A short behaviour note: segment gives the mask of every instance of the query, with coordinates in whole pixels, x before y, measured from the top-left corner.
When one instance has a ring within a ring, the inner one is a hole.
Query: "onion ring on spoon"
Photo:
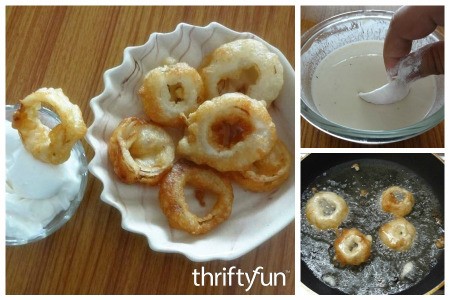
[[[17,129],[20,135],[24,147],[37,159],[45,163],[60,164],[66,161],[69,157],[74,144],[86,134],[87,129],[83,119],[81,111],[79,107],[71,102],[61,89],[45,88],[41,88],[20,101],[20,108],[14,113],[12,124],[13,128]],[[50,106],[58,115],[62,122],[51,129],[40,122],[39,115],[39,111],[42,104]]]
[[[245,95],[238,93],[228,93],[202,103],[196,111],[189,115],[184,137],[180,141],[177,148],[178,153],[199,164],[206,164],[220,171],[242,171],[249,168],[251,164],[267,155],[271,150],[277,139],[275,126],[263,102],[252,99]]]
[[[171,170],[161,181],[159,195],[160,205],[164,214],[165,214],[171,227],[176,229],[180,229],[194,235],[203,234],[210,231],[226,220],[231,215],[233,200],[234,200],[233,189],[230,181],[214,170],[209,168],[197,166],[193,163],[186,161],[182,161],[176,163]],[[185,198],[184,189],[185,185],[191,185],[195,188],[201,191],[209,191],[216,195],[217,199],[212,209],[205,216],[200,217],[191,212]]]
[[[126,183],[132,183],[139,182],[150,185],[155,185],[170,168],[173,163],[175,155],[175,147],[171,136],[163,129],[155,125],[146,122],[135,117],[130,117],[123,120],[114,131],[109,141],[108,148],[108,155],[110,160],[113,165],[114,171],[121,180]]]

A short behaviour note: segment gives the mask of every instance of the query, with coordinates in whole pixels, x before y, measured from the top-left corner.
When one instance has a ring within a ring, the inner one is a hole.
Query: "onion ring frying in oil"
[[[234,196],[232,186],[230,181],[214,170],[209,168],[201,167],[187,161],[182,161],[176,163],[171,170],[161,181],[159,195],[160,205],[164,213],[168,219],[169,225],[173,228],[183,230],[194,235],[203,234],[208,232],[226,220],[231,213]],[[211,211],[204,216],[200,217],[191,212],[185,198],[184,189],[185,185],[191,185],[198,190],[211,192],[218,197]]]
[[[384,224],[380,227],[379,232],[379,236],[382,242],[388,247],[394,250],[402,252],[410,249],[416,236],[416,231],[415,226],[404,218],[403,217],[399,217]]]
[[[237,172],[230,172],[228,173],[231,179],[235,181],[241,186],[249,191],[260,192],[270,191],[279,187],[289,176],[291,165],[291,156],[288,150],[282,141],[278,139],[270,153],[260,160],[254,162],[248,170]]]
[[[189,115],[184,137],[180,141],[177,148],[178,153],[199,164],[206,164],[220,171],[241,171],[249,168],[251,164],[267,155],[274,145],[277,138],[275,126],[264,104],[245,95],[238,93],[228,93],[205,102],[201,104],[195,112]]]
[[[260,100],[264,100],[268,106],[276,99],[283,85],[283,68],[277,55],[273,53],[261,42],[251,39],[240,39],[223,45],[216,49],[209,55],[205,58],[200,71],[206,90],[208,99],[210,99],[229,92],[241,92],[254,99]]]
[[[318,229],[323,230],[329,229],[338,228],[348,215],[349,210],[348,206],[346,202],[342,197],[337,194],[332,192],[322,191],[314,194],[307,202],[305,211],[308,222],[312,225],[316,226]]]
[[[120,180],[126,183],[132,183],[139,182],[150,185],[155,185],[168,170],[172,166],[175,155],[175,147],[171,136],[163,129],[155,125],[146,122],[135,117],[130,117],[123,120],[114,131],[109,141],[108,148],[108,152],[109,158],[113,165],[114,170]]]
[[[83,119],[81,111],[77,105],[73,105],[61,89],[45,88],[41,88],[20,101],[20,108],[14,113],[12,124],[13,128],[17,129],[20,135],[24,147],[37,159],[45,163],[60,164],[66,161],[69,157],[74,144],[86,134],[87,129]],[[39,111],[42,104],[50,106],[58,115],[62,122],[51,129],[40,122],[39,115]]]
[[[147,116],[153,121],[164,126],[179,127],[185,126],[185,120],[190,113],[196,110],[199,105],[204,101],[204,91],[202,79],[196,70],[185,63],[177,63],[175,64],[158,67],[148,72],[139,91],[140,98]]]
[[[398,186],[392,186],[385,190],[382,194],[381,205],[383,210],[394,215],[398,217],[402,217],[408,215],[412,211],[415,201],[413,194],[407,190]]]
[[[371,254],[372,237],[369,235],[365,236],[362,232],[355,228],[349,229],[343,229],[336,239],[334,243],[334,247],[336,254],[336,259],[342,266],[348,265],[352,265],[356,266],[361,264],[367,261]]]

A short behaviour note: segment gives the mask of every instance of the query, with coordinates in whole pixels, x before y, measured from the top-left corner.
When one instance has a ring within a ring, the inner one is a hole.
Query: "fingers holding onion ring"
[[[165,126],[178,127],[185,126],[185,118],[192,112],[204,101],[204,91],[202,79],[196,70],[185,63],[175,63],[177,64],[167,65],[153,69],[147,74],[141,87],[139,93],[145,112],[152,121]]]
[[[217,172],[209,168],[201,167],[187,161],[182,161],[176,163],[171,170],[161,181],[159,195],[160,205],[172,228],[183,230],[194,235],[203,234],[211,230],[230,217],[234,197],[231,183],[227,179]],[[191,185],[196,189],[202,191],[210,192],[215,195],[217,199],[212,209],[205,216],[201,217],[196,215],[190,211],[184,193],[184,189],[186,185]]]
[[[205,102],[193,113],[189,115],[185,135],[180,141],[177,148],[178,153],[199,164],[206,164],[220,171],[240,171],[249,168],[251,164],[267,155],[274,145],[277,138],[275,126],[264,104],[245,95],[238,93],[228,93]]]
[[[253,39],[240,39],[223,45],[213,51],[203,62],[203,67],[200,71],[207,93],[208,99],[230,92],[240,92],[245,94],[254,99],[263,100],[269,105],[272,101],[276,99],[283,85],[283,68],[277,55],[273,53],[262,43]]]
[[[146,122],[135,117],[131,117],[123,120],[114,131],[110,139],[108,147],[108,152],[109,158],[113,165],[114,171],[123,182],[128,183],[138,182],[151,185],[156,185],[163,175],[169,170],[173,163],[175,155],[175,147],[171,136],[163,129],[155,125]]]
[[[14,113],[13,117],[12,126],[18,130],[24,146],[35,158],[46,163],[56,164],[60,164],[66,161],[69,157],[74,144],[86,134],[87,129],[82,117],[82,114],[78,106],[71,103],[61,89],[45,88],[41,88],[20,101],[20,108]],[[43,104],[50,106],[58,115],[62,122],[51,129],[40,122],[39,115],[39,111]]]
[[[248,170],[237,172],[229,172],[228,175],[241,186],[249,191],[260,192],[270,191],[275,189],[281,185],[289,176],[291,165],[291,156],[287,148],[281,140],[277,140],[277,141],[269,154],[264,157],[260,160],[254,162]]]

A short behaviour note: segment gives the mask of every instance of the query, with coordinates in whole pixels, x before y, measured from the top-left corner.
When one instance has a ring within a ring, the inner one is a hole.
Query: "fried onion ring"
[[[323,230],[327,229],[338,228],[347,216],[349,211],[348,206],[345,200],[340,196],[335,193],[331,192],[322,191],[317,193],[307,201],[306,208],[306,217],[310,224],[314,225],[319,229]]]
[[[241,92],[254,99],[260,100],[264,100],[268,106],[276,99],[283,85],[283,68],[277,55],[273,53],[262,43],[253,39],[241,39],[225,44],[214,50],[211,54],[207,56],[202,64],[203,68],[199,71],[205,85],[208,99],[210,99],[229,92]]]
[[[114,131],[109,141],[108,150],[109,158],[113,165],[114,171],[121,180],[126,183],[132,183],[139,182],[150,185],[155,185],[168,170],[172,166],[175,155],[175,147],[171,136],[163,129],[155,125],[146,122],[136,117],[130,117],[123,120]]]
[[[336,254],[335,259],[343,266],[348,265],[352,265],[356,266],[361,264],[367,261],[371,254],[372,237],[369,235],[365,235],[356,228],[352,228],[350,229],[343,229],[342,231],[336,239],[334,243],[334,247]]]
[[[159,195],[160,205],[164,213],[168,219],[169,225],[173,228],[183,230],[194,235],[203,234],[211,230],[227,219],[231,213],[234,198],[232,186],[229,180],[225,178],[220,174],[212,169],[198,166],[188,161],[182,161],[176,163],[171,170],[161,181]],[[184,195],[184,186],[190,185],[201,191],[209,191],[216,195],[217,199],[211,211],[201,218],[190,211]]]
[[[277,140],[274,146],[268,155],[252,164],[249,170],[238,172],[230,172],[228,173],[231,179],[235,181],[241,186],[249,191],[260,192],[270,191],[275,189],[281,185],[289,176],[291,165],[291,156],[287,148],[281,140]]]
[[[381,226],[379,230],[379,236],[382,242],[388,247],[394,250],[402,252],[410,249],[412,245],[416,235],[416,230],[413,224],[409,222],[403,217],[399,217]]]
[[[24,147],[37,159],[45,163],[60,164],[66,161],[70,156],[74,144],[86,134],[87,129],[83,119],[81,111],[77,105],[73,105],[61,89],[45,88],[41,88],[20,101],[20,108],[14,113],[12,124],[13,128],[17,129],[20,135]],[[40,122],[39,113],[42,104],[50,106],[58,115],[62,122],[51,129]]]
[[[165,126],[178,127],[185,126],[185,118],[192,112],[204,101],[204,91],[202,79],[196,70],[185,63],[177,63],[175,64],[158,67],[148,72],[139,91],[139,94],[146,114],[152,121]]]
[[[228,93],[205,102],[201,104],[195,112],[189,115],[185,135],[180,141],[177,148],[178,153],[188,158],[198,164],[206,164],[220,171],[241,171],[249,168],[251,164],[267,155],[274,145],[277,138],[275,126],[266,108],[262,102],[252,99],[245,95],[238,93]]]
[[[398,186],[392,186],[385,190],[382,194],[381,205],[383,210],[394,215],[398,217],[402,217],[408,215],[412,211],[415,201],[413,194],[407,190]]]

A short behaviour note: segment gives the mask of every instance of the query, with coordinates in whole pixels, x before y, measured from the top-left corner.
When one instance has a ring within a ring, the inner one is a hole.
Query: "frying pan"
[[[442,213],[442,218],[444,218],[444,164],[442,160],[433,154],[407,154],[371,153],[351,154],[343,153],[341,154],[311,154],[305,157],[301,162],[301,194],[321,174],[333,167],[346,162],[363,159],[380,159],[386,161],[391,161],[407,168],[425,180],[439,201],[439,206]],[[437,264],[425,278],[413,286],[399,293],[400,294],[412,294],[416,295],[433,293],[444,285],[444,254],[439,256]],[[302,260],[301,263],[301,282],[310,289],[318,294],[327,294],[331,295],[344,294],[343,292],[327,285],[317,278]]]

